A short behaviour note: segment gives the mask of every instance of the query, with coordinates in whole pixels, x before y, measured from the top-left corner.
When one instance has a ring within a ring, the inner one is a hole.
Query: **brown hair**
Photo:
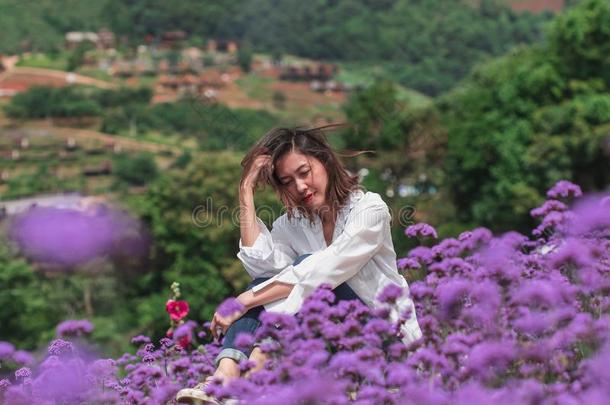
[[[340,126],[339,124],[335,124],[316,128],[304,129],[299,127],[293,128],[274,128],[268,132],[248,151],[241,164],[244,169],[244,177],[258,155],[265,154],[271,155],[272,166],[263,168],[257,180],[256,189],[260,185],[271,185],[286,208],[289,219],[293,217],[295,209],[312,222],[314,221],[314,213],[308,208],[293,199],[281,183],[275,171],[270,170],[283,156],[292,151],[298,152],[308,156],[313,156],[323,164],[328,174],[328,188],[326,192],[326,199],[329,203],[334,218],[337,211],[346,203],[351,191],[361,188],[358,183],[358,176],[349,173],[329,144],[323,130]],[[346,155],[352,157],[369,151],[360,151]],[[240,185],[244,180],[243,176]]]

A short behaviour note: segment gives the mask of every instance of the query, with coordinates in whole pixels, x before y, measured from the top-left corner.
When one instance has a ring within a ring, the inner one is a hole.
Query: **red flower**
[[[192,336],[187,334],[179,338],[177,342],[177,345],[184,349],[185,349],[189,346],[192,341]]]
[[[175,321],[179,321],[187,315],[189,311],[189,306],[187,301],[177,301],[169,299],[166,304],[166,310],[170,316],[171,319]]]
[[[167,330],[166,335],[167,338],[172,339],[173,337],[173,328],[171,328]]]

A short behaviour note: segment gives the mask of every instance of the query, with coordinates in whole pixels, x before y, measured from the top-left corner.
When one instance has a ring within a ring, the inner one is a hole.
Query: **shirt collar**
[[[359,201],[363,198],[365,193],[360,189],[356,189],[351,191],[344,206],[340,209],[337,216],[337,221],[342,216],[344,216],[351,211],[358,201]],[[294,210],[294,218],[301,220],[306,220],[305,216],[297,210]]]
[[[360,189],[356,189],[351,192],[348,198],[348,201],[346,205],[349,209],[350,211],[354,206],[355,204],[363,198],[365,193],[361,190]]]

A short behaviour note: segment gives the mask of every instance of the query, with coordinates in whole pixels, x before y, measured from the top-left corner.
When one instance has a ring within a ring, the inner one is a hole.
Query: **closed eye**
[[[305,171],[298,174],[301,176],[305,176],[310,173],[310,170]],[[292,184],[292,180],[287,181],[282,183],[281,184],[285,186],[290,184],[291,182]]]

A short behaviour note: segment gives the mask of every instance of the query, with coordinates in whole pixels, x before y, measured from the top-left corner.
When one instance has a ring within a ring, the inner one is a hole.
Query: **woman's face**
[[[276,162],[275,167],[276,174],[285,190],[300,204],[315,211],[326,204],[326,194],[328,183],[328,174],[323,164],[316,158],[312,156],[307,156],[299,152],[291,151]]]

